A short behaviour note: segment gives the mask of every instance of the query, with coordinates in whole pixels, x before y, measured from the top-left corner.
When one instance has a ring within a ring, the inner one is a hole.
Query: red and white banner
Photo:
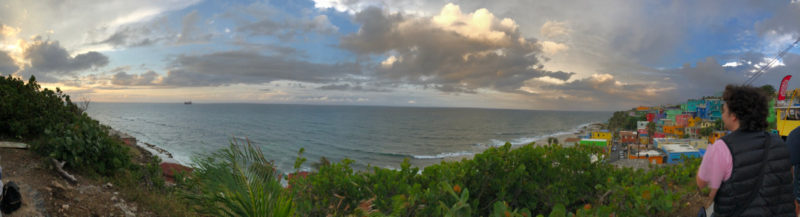
[[[790,75],[786,75],[782,80],[778,93],[778,100],[783,100],[785,99],[785,95],[786,89],[788,85],[788,81],[790,80],[792,76]]]

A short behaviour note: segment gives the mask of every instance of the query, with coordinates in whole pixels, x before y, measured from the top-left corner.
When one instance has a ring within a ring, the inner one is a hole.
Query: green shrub
[[[50,157],[67,162],[67,165],[74,168],[88,168],[92,171],[104,175],[108,175],[112,174],[120,169],[126,168],[130,163],[130,159],[128,147],[122,145],[121,142],[109,136],[107,127],[102,126],[98,122],[83,114],[76,119],[73,123],[59,123],[46,129],[44,137],[38,145],[34,146],[36,151]]]
[[[690,194],[693,177],[699,163],[699,159],[686,159],[686,164],[654,167],[648,171],[625,168],[619,169],[600,161],[592,162],[590,155],[599,154],[600,150],[590,147],[536,146],[532,144],[513,149],[509,143],[502,147],[491,148],[471,159],[458,162],[446,162],[426,167],[422,173],[405,161],[399,170],[375,168],[370,171],[355,171],[350,166],[353,161],[346,159],[339,163],[321,164],[317,173],[311,173],[306,179],[294,179],[289,181],[298,207],[298,214],[305,216],[345,216],[349,215],[390,216],[434,216],[457,215],[455,211],[481,216],[507,215],[512,216],[531,216],[531,213],[548,214],[552,216],[606,216],[613,214],[620,216],[664,216],[676,211],[677,204]]]
[[[88,116],[71,101],[70,97],[57,88],[53,91],[47,89],[41,90],[33,75],[26,84],[20,79],[9,76],[0,78],[0,119],[5,120],[0,123],[0,137],[32,141],[32,148],[41,154],[58,160],[67,162],[66,167],[79,168],[85,172],[109,175],[129,165],[130,161],[129,150],[118,141],[108,135],[108,128],[102,125]]]
[[[47,89],[41,90],[33,75],[26,84],[20,79],[9,76],[5,77],[0,76],[0,120],[5,120],[0,123],[0,137],[6,137],[18,139],[34,139],[40,136],[48,126],[52,126],[61,123],[70,123],[75,119],[75,115],[82,113],[75,104],[72,103],[68,95],[63,94],[57,87],[55,92]]]
[[[187,189],[184,195],[194,206],[199,213],[211,216],[294,216],[295,206],[291,194],[284,190],[279,181],[281,176],[275,168],[273,162],[266,159],[260,149],[254,146],[248,141],[246,146],[239,145],[234,139],[228,148],[212,154],[199,157],[194,160],[197,164],[190,181],[195,183]]]

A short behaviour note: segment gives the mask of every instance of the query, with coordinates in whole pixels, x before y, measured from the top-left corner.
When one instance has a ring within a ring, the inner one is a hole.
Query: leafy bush
[[[33,75],[26,84],[20,79],[9,76],[5,77],[0,76],[0,120],[5,120],[0,123],[0,137],[9,137],[19,139],[32,139],[41,136],[44,131],[48,126],[52,126],[59,123],[69,123],[73,121],[75,115],[81,113],[79,109],[70,100],[69,96],[64,94],[57,88],[55,92],[47,89],[41,90]]]
[[[46,129],[44,137],[39,145],[34,147],[37,151],[53,158],[65,161],[72,167],[77,168],[89,168],[93,171],[105,175],[109,175],[120,169],[125,168],[130,164],[130,159],[128,147],[123,146],[121,142],[109,136],[107,127],[101,125],[96,121],[83,114],[72,123],[59,123]]]
[[[33,75],[26,84],[20,79],[9,76],[0,78],[0,119],[5,120],[0,123],[0,137],[5,137],[33,141],[32,146],[38,153],[66,162],[68,167],[79,168],[88,168],[86,172],[108,175],[128,166],[130,162],[129,150],[118,141],[108,135],[108,129],[89,117],[71,101],[70,97],[57,88],[53,91],[47,89],[41,90]]]
[[[290,190],[294,194],[298,213],[303,216],[343,216],[347,215],[392,216],[442,216],[468,213],[481,216],[529,216],[534,213],[562,216],[570,214],[580,216],[664,216],[676,211],[678,202],[685,200],[691,188],[693,177],[699,163],[699,159],[686,159],[686,164],[654,167],[648,171],[625,168],[619,169],[600,161],[592,162],[590,155],[600,153],[597,149],[590,147],[535,146],[531,144],[512,150],[510,143],[502,147],[491,148],[469,160],[457,162],[445,162],[427,167],[421,173],[405,161],[399,170],[375,168],[371,171],[354,171],[350,166],[353,161],[346,159],[339,163],[321,164],[319,171],[303,178],[289,180]]]

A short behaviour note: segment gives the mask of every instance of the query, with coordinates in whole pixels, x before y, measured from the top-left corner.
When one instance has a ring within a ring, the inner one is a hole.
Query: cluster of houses
[[[586,135],[581,136],[579,144],[583,145],[602,146],[607,153],[620,152],[621,156],[630,159],[641,159],[653,164],[660,164],[681,162],[681,156],[694,157],[702,157],[706,150],[707,146],[726,134],[726,131],[713,130],[703,136],[702,129],[714,127],[714,122],[721,118],[722,108],[722,100],[718,97],[705,97],[701,99],[691,99],[681,105],[649,107],[641,106],[629,111],[628,115],[634,117],[646,117],[646,121],[638,121],[636,131],[618,131],[616,139],[614,139],[614,133],[606,130],[591,132]],[[619,150],[610,150],[614,143],[623,148]]]

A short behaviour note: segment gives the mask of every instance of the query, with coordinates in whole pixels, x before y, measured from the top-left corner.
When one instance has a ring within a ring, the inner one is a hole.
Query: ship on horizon
[[[192,103],[192,102],[190,99],[189,101],[185,101],[184,104],[187,105],[191,105]]]

